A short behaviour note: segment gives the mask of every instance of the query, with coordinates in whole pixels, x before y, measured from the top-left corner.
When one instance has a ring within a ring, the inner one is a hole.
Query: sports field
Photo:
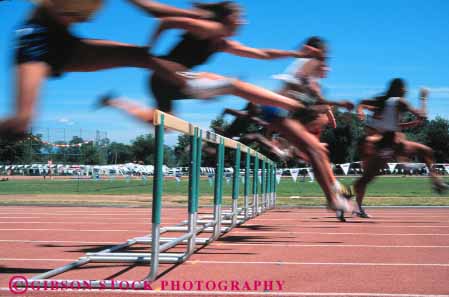
[[[151,207],[152,177],[146,181],[140,180],[80,180],[74,179],[70,180],[14,179],[0,183],[0,204],[23,204],[82,205],[106,205]],[[365,205],[378,206],[449,206],[449,193],[439,195],[432,191],[429,178],[420,177],[381,177],[369,186]],[[291,178],[285,177],[281,181],[277,188],[278,206],[319,206],[325,203],[323,194],[316,182],[302,181],[293,182]],[[188,182],[187,177],[178,182],[168,177],[164,182],[164,201],[170,205],[181,205],[187,203]],[[202,205],[212,204],[213,186],[207,179],[202,179],[200,183],[200,200]],[[224,188],[225,204],[230,202],[232,183],[224,182]],[[340,181],[346,184],[352,184],[354,177],[341,177]],[[243,195],[243,185],[239,189]]]

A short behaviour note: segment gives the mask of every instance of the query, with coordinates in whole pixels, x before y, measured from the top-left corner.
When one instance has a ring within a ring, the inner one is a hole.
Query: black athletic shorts
[[[172,101],[175,100],[185,99],[189,99],[189,96],[185,94],[176,86],[172,83],[166,80],[155,74],[150,76],[150,82],[151,90],[155,99],[157,104],[157,108],[165,112],[171,112],[173,105]]]
[[[46,16],[40,16],[40,18],[30,19],[16,30],[16,38],[15,61],[17,65],[30,62],[43,62],[47,64],[51,67],[52,76],[57,76],[61,75],[67,62],[71,59],[74,49],[81,40],[77,37],[73,36],[65,27],[51,21],[42,19]]]

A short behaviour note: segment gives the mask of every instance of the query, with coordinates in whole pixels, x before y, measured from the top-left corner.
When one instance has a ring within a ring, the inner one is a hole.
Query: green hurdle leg
[[[248,202],[249,196],[249,191],[250,183],[249,185],[250,175],[250,160],[251,162],[250,155],[250,150],[251,149],[247,148],[245,165],[245,169],[244,188],[244,218],[245,222],[248,218],[249,212],[249,200]]]
[[[253,189],[252,187],[253,193],[253,206],[252,217],[254,217],[258,215],[258,193],[259,183],[258,178],[259,164],[259,160],[257,154],[254,156],[253,175]]]
[[[221,231],[221,211],[223,188],[223,180],[224,160],[225,150],[224,141],[222,138],[217,146],[217,160],[215,172],[214,195],[214,222],[215,222],[213,235],[213,239],[217,239],[220,235]]]
[[[236,225],[237,221],[238,209],[238,205],[237,203],[239,195],[240,173],[240,166],[241,152],[240,147],[241,149],[240,143],[235,151],[235,152],[234,175],[233,173],[232,195],[232,213],[231,228],[232,228]]]
[[[270,209],[271,207],[271,188],[272,170],[272,166],[271,162],[268,162],[267,165],[267,209]]]
[[[274,209],[276,206],[276,194],[277,178],[276,180],[277,170],[278,170],[276,164],[274,165],[273,176],[273,189],[272,206]]]
[[[156,151],[154,161],[154,171],[152,211],[152,234],[151,257],[151,264],[150,273],[147,278],[151,280],[156,280],[159,263],[160,234],[161,213],[161,209],[163,185],[163,170],[164,148],[164,114],[161,117],[160,125],[156,126],[155,131],[155,139]]]
[[[261,212],[263,212],[265,211],[266,203],[266,164],[265,160],[262,160],[261,180],[261,199],[262,197],[261,206]]]
[[[187,255],[191,255],[194,251],[195,247],[196,231],[196,213],[197,206],[198,196],[197,198],[198,191],[197,187],[199,182],[198,177],[198,168],[197,163],[199,162],[198,157],[198,129],[196,126],[194,129],[194,134],[190,138],[190,142],[191,150],[190,154],[189,183],[188,211],[188,233],[190,236],[188,240],[187,249]]]

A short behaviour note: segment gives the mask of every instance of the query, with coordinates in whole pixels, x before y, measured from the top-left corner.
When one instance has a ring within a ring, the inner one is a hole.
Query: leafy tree
[[[438,117],[428,123],[423,130],[426,130],[423,134],[423,138],[422,142],[432,148],[434,152],[434,157],[437,162],[449,162],[449,120],[439,117]]]
[[[130,145],[123,144],[121,143],[113,142],[107,146],[107,163],[110,164],[122,164],[127,163],[133,161],[133,156]]]

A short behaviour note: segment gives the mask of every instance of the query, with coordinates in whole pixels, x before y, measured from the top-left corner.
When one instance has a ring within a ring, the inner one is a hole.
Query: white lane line
[[[277,227],[288,228],[292,227],[303,228],[327,228],[332,227],[349,228],[358,227],[366,229],[367,227],[371,229],[374,228],[449,228],[449,225],[423,225],[419,226],[413,225],[387,225],[365,224],[355,224],[353,225],[349,224],[345,224],[337,223],[339,224],[331,225],[332,224],[326,225],[297,225],[299,224],[291,225],[269,225],[269,227]],[[245,224],[244,227],[250,228],[253,226],[258,226],[260,225]]]
[[[134,222],[136,223],[128,222],[82,222],[78,221],[0,221],[0,224],[74,224],[83,225],[87,224],[98,225],[146,225],[151,224],[151,220],[147,220],[147,222]],[[340,227],[352,228],[354,227],[365,228],[368,226],[363,224],[359,225],[344,225],[340,224],[332,225],[305,225],[304,226],[298,225],[272,225],[269,227],[277,227],[288,228],[292,227],[301,228],[317,228]],[[369,225],[369,229],[378,228],[449,228],[449,225],[425,225],[421,226],[409,225]],[[254,225],[249,224],[245,224],[244,227],[250,228]],[[179,222],[179,220],[177,221],[173,220],[173,222]]]
[[[427,217],[417,218],[417,220],[411,220],[408,218],[390,219],[387,217],[379,217],[378,216],[366,221],[379,222],[394,222],[411,221],[415,221],[419,222],[421,220],[428,219],[432,219],[431,217]],[[309,217],[284,218],[272,218],[274,219],[266,218],[261,218],[257,217],[259,218],[254,218],[253,221],[295,221],[308,220],[312,222],[317,220],[315,220]],[[328,215],[321,215],[323,216],[319,216],[319,220],[328,219],[333,219],[336,217],[332,216],[332,217]],[[438,220],[440,224],[441,223],[445,222],[449,222],[449,220]],[[449,214],[443,218],[447,219],[449,215]],[[417,217],[412,217],[415,218]]]
[[[202,295],[215,296],[289,296],[297,296],[338,297],[344,297],[348,296],[353,297],[424,297],[449,297],[449,295],[419,294],[405,294],[383,293],[337,293],[331,292],[327,293],[305,292],[287,292],[283,291],[277,292],[266,292],[256,291],[252,292],[244,291],[185,291],[161,290],[113,290],[106,289],[102,290],[64,290],[63,292],[68,295],[72,294],[74,295],[89,294],[95,293],[96,294],[105,294],[109,295],[114,294],[127,294],[150,295],[171,295],[175,296],[182,295],[191,296],[189,295],[198,296]],[[9,291],[9,288],[2,287],[0,291]],[[57,293],[62,291],[53,291]],[[50,294],[52,291],[48,291]]]
[[[258,231],[234,231],[229,234],[237,234],[292,234],[302,234],[325,235],[352,235],[373,236],[449,236],[449,234],[445,233],[402,233],[367,233],[345,232],[314,232],[280,231],[265,231],[262,230]]]
[[[74,232],[139,232],[141,233],[148,232],[148,230],[138,230],[134,229],[130,230],[124,229],[73,229],[47,229],[41,228],[43,229],[35,228],[37,229],[25,228],[22,229],[20,228],[15,229],[11,228],[12,229],[0,229],[0,231],[53,231]]]
[[[64,224],[91,225],[151,225],[151,221],[146,222],[137,222],[133,223],[121,222],[84,222],[74,221],[70,222],[64,221],[24,221],[8,222],[4,222],[0,221],[0,224],[16,224],[14,225],[21,224],[34,224],[32,225],[39,224]]]
[[[265,231],[262,230],[258,231],[233,231],[232,234],[259,234],[257,235],[266,234],[300,234],[307,235],[305,234],[322,235],[350,235],[373,236],[449,236],[449,233],[387,233],[367,233],[345,232],[308,232],[286,231]],[[44,228],[1,228],[0,231],[50,231],[73,232],[148,232],[148,230],[126,229],[70,229]]]
[[[339,244],[333,244],[335,245],[329,244],[278,244],[256,243],[258,242],[252,243],[222,243],[216,242],[212,245],[225,246],[252,246],[275,247],[300,247],[311,248],[318,247],[341,248],[389,248],[387,249],[394,248],[430,248],[445,249],[449,248],[449,245],[441,245],[443,246],[435,245],[420,245],[416,246],[410,245],[363,245]]]
[[[216,246],[248,246],[281,247],[300,247],[309,248],[318,247],[341,248],[406,248],[422,248],[449,249],[449,245],[401,245],[362,245],[340,244],[281,244],[253,243],[228,243],[214,242],[213,245]],[[72,241],[54,240],[56,241],[48,240],[28,240],[4,239],[0,239],[0,244],[5,243],[25,243],[29,244],[38,243],[48,243],[87,244],[110,245],[116,245],[118,242],[96,241]]]
[[[381,263],[365,262],[361,263],[343,262],[298,262],[276,261],[218,261],[196,260],[187,260],[186,263],[198,265],[199,264],[210,264],[215,265],[219,264],[238,265],[276,265],[307,266],[395,266],[393,267],[400,266],[425,267],[449,267],[449,263]],[[48,261],[57,262],[74,261],[74,259],[60,259],[54,258],[50,259],[44,258],[37,258],[33,259],[27,258],[0,258],[0,261]]]
[[[188,260],[187,263],[196,264],[194,265],[203,264],[221,264],[244,265],[248,265],[252,264],[257,265],[307,265],[314,266],[312,265],[321,266],[414,266],[418,266],[445,267],[449,267],[449,263],[373,263],[367,262],[369,263],[335,262],[299,262],[269,261],[217,261],[195,260]]]

